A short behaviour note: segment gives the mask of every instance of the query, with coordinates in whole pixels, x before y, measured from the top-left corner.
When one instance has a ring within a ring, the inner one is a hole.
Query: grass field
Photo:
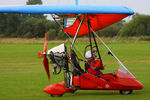
[[[63,81],[63,75],[53,76],[51,71],[51,79],[49,82],[42,64],[42,59],[38,59],[37,57],[37,53],[38,51],[42,51],[43,45],[42,43],[23,43],[19,44],[13,43],[8,43],[0,44],[0,100],[56,100],[110,100],[148,100],[149,97],[150,99],[150,77],[149,79],[150,73],[150,43],[148,42],[139,42],[137,43],[117,43],[109,44],[110,47],[125,65],[135,76],[137,79],[143,83],[144,87],[142,90],[133,91],[133,94],[129,95],[120,95],[118,91],[114,91],[92,90],[79,90],[73,94],[69,93],[64,94],[64,96],[60,98],[53,98],[43,92],[43,90],[47,85],[58,82]],[[105,69],[109,71],[111,66],[116,66],[118,67],[116,62],[110,58],[109,57],[106,53],[104,48],[102,47],[103,50],[102,53]],[[85,43],[80,43],[78,47],[83,53],[83,47],[87,44]],[[48,43],[48,49],[59,44],[61,43]]]

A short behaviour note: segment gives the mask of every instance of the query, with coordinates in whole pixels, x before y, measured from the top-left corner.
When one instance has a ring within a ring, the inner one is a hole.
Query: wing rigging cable
[[[63,30],[64,27],[65,26],[60,23],[59,22],[60,18],[64,18],[64,15],[59,15],[59,16],[55,14],[51,14],[51,15],[55,22],[59,25],[62,30]],[[81,56],[83,59],[84,57],[82,54],[82,53],[76,45],[74,45],[75,50],[77,50],[77,51]],[[64,32],[67,36],[69,39],[66,39],[71,43],[72,43],[72,39],[73,40],[70,35],[65,32]],[[74,14],[71,14],[71,16],[74,15],[75,18],[75,15]],[[76,14],[76,18],[73,19],[77,19],[77,15]],[[66,15],[65,16],[66,18]],[[70,17],[69,16],[69,18],[70,18]],[[73,17],[71,17],[71,18],[72,18]],[[78,41],[77,40],[77,42],[78,42]]]

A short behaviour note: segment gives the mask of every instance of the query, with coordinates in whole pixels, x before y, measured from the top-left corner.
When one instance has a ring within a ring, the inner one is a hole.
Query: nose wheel
[[[62,97],[64,95],[58,95],[50,94],[51,97]]]
[[[132,91],[134,90],[120,90],[120,94],[125,95],[132,94]]]

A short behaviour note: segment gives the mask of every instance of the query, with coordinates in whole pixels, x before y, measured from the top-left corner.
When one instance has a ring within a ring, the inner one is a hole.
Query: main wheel
[[[53,97],[62,97],[62,95],[59,95],[49,94]]]
[[[134,90],[120,90],[120,94],[127,95],[128,94],[132,94],[132,91]]]

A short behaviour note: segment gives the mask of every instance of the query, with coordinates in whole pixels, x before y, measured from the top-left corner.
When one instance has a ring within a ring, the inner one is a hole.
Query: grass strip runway
[[[64,94],[64,96],[60,98],[53,98],[43,92],[43,90],[47,85],[58,82],[63,81],[63,74],[58,75],[56,76],[52,75],[52,65],[50,65],[51,67],[50,71],[51,75],[51,79],[49,82],[47,77],[42,63],[42,59],[37,58],[37,52],[42,51],[43,45],[43,43],[10,43],[0,44],[0,100],[55,100],[147,100],[150,96],[150,62],[150,43],[146,42],[142,43],[138,42],[139,43],[114,43],[110,45],[108,45],[116,55],[135,76],[137,80],[141,81],[145,87],[141,90],[133,91],[133,94],[129,95],[120,95],[118,91],[114,91],[92,90],[79,90],[73,94],[69,93]],[[109,72],[113,70],[118,67],[116,61],[109,57],[104,47],[101,47],[103,51],[101,51],[106,71],[103,72]],[[78,48],[82,49],[81,50],[80,52],[84,52],[84,47],[88,44],[84,43],[79,43]],[[49,49],[60,44],[61,43],[48,43],[48,49]],[[114,69],[111,68],[113,67]]]

